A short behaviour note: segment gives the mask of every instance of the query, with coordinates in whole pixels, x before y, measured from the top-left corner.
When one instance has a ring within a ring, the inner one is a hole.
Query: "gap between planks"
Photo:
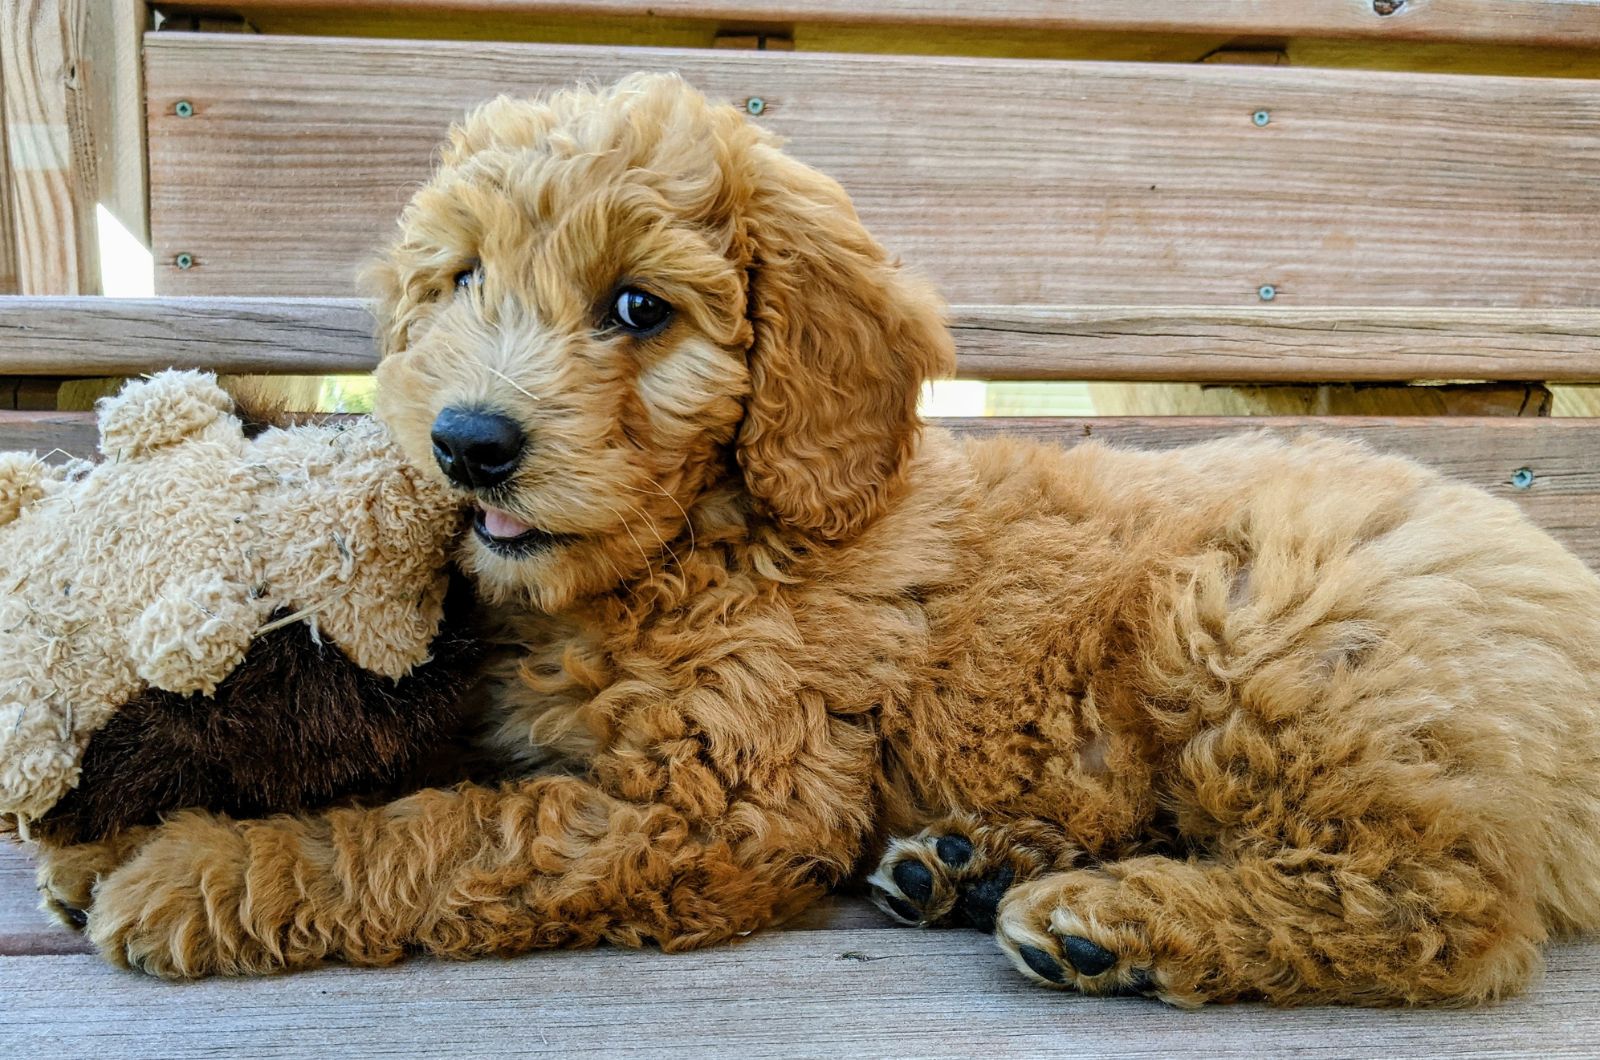
[[[1288,437],[1309,431],[1361,440],[1381,451],[1412,457],[1449,476],[1518,503],[1531,520],[1548,531],[1593,568],[1600,569],[1600,420],[1575,418],[1427,417],[1153,417],[948,419],[933,421],[967,436],[1014,435],[1069,447],[1090,440],[1126,447],[1170,448],[1253,431],[1273,431]],[[96,438],[93,417],[86,413],[0,413],[0,449],[23,449],[81,456],[93,453]],[[1514,484],[1523,468],[1533,476],[1525,489]]]
[[[1600,309],[1267,308],[955,305],[949,318],[959,355],[958,377],[967,379],[1235,383],[1407,382],[1419,380],[1463,380],[1587,382],[1600,380]],[[208,368],[222,373],[333,374],[370,371],[376,364],[372,319],[360,299],[193,298],[0,298],[0,375],[126,376],[172,366]]]

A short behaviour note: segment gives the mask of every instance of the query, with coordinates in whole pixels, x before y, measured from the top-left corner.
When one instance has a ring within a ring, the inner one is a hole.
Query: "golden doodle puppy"
[[[634,76],[610,88],[487,103],[453,131],[439,171],[405,211],[400,237],[381,267],[381,412],[413,457],[475,497],[478,517],[462,557],[515,653],[491,673],[481,700],[488,745],[511,781],[419,792],[387,805],[249,822],[186,813],[92,868],[80,854],[56,883],[99,870],[86,930],[110,958],[165,976],[265,973],[332,959],[376,965],[416,952],[459,958],[606,942],[676,951],[725,942],[784,919],[853,875],[866,878],[883,909],[909,924],[979,926],[1036,982],[1098,994],[1143,993],[1183,1007],[1213,1001],[1464,1004],[1519,992],[1540,970],[1542,943],[1600,926],[1600,580],[1505,501],[1350,443],[1247,437],[1164,454],[960,439],[918,423],[919,385],[953,363],[940,303],[872,240],[837,183],[783,154],[771,135],[669,76]]]

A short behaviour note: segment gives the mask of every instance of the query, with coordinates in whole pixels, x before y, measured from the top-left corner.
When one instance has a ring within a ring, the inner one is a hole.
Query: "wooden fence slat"
[[[1529,516],[1589,564],[1600,570],[1600,420],[1578,419],[1468,417],[1155,417],[949,419],[939,422],[969,436],[1022,435],[1069,446],[1094,438],[1118,446],[1168,448],[1249,431],[1270,430],[1288,434],[1309,431],[1364,440],[1375,448],[1412,457],[1451,476],[1520,503]],[[91,413],[0,413],[0,449],[55,450],[58,456],[93,454],[95,435]],[[1522,468],[1533,474],[1531,485],[1519,489],[1512,480]]]
[[[80,69],[89,30],[89,0],[7,0],[0,8],[0,75],[4,80],[5,130],[10,167],[11,208],[18,289],[26,294],[75,294],[99,291],[99,261],[94,212],[98,189],[95,152],[91,140],[91,96],[86,67]]]
[[[0,451],[22,450],[48,454],[54,462],[72,457],[91,457],[96,450],[97,432],[92,414],[71,412],[24,412],[0,410]]]
[[[1419,380],[1600,381],[1600,310],[1342,309],[1219,309],[1208,307],[1031,307],[960,305],[951,307],[951,324],[960,355],[958,376],[977,380],[1184,381],[1243,383],[1402,382]],[[330,374],[368,371],[376,364],[366,303],[355,299],[173,298],[162,299],[0,298],[0,375],[130,375],[171,366],[208,368],[225,373]]]
[[[1562,307],[1590,305],[1600,281],[1600,182],[1600,97],[1583,81],[1212,65],[1156,65],[224,35],[152,34],[146,44],[153,234],[162,294],[342,295],[352,291],[354,270],[383,241],[409,192],[423,179],[446,126],[471,104],[497,92],[529,94],[582,79],[607,80],[637,69],[677,69],[720,100],[764,99],[761,122],[790,137],[793,152],[839,178],[883,241],[930,275],[953,303],[1260,306],[1260,288],[1272,286],[1276,306]]]
[[[1063,31],[1172,32],[1264,36],[1382,37],[1407,40],[1600,45],[1600,12],[1590,0],[1344,0],[1142,0],[986,0],[980,4],[965,0],[685,0],[341,0],[339,7],[353,11],[464,14],[540,14],[565,16],[696,19],[738,24],[806,22],[958,26]],[[327,8],[327,0],[243,0],[233,6],[256,11],[297,11]]]

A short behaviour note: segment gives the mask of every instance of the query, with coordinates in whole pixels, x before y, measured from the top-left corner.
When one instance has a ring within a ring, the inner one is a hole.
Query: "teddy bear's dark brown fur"
[[[245,661],[220,683],[214,695],[181,695],[151,687],[126,704],[89,740],[80,781],[35,827],[39,837],[54,844],[91,841],[128,826],[156,823],[164,812],[198,805],[239,816],[307,810],[347,796],[381,790],[430,765],[433,757],[446,754],[460,723],[462,699],[484,654],[471,629],[471,589],[459,578],[453,582],[430,661],[398,681],[361,669],[330,642],[317,642],[306,624],[295,622],[258,637]]]

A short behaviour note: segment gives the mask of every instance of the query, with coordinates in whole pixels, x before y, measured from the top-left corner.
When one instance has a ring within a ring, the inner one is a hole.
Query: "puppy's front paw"
[[[910,838],[893,839],[874,873],[868,878],[873,902],[898,921],[925,926],[964,926],[992,931],[999,901],[1016,882],[1032,877],[1063,858],[1071,861],[1077,853],[1059,837],[1020,824],[984,825],[971,816],[963,815],[941,821]]]
[[[87,924],[88,937],[111,963],[165,978],[195,978],[220,974],[261,974],[282,968],[281,956],[248,929],[245,885],[246,849],[243,837],[229,824],[192,815],[168,824],[137,856],[105,878],[97,888]]]

